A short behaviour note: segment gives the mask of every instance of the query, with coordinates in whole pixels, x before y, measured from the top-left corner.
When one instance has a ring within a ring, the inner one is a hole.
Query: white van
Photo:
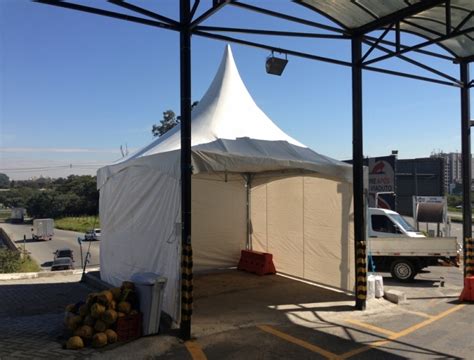
[[[425,237],[423,233],[419,232],[402,217],[401,215],[394,211],[380,208],[369,208],[369,214],[367,222],[369,233],[369,237],[407,237],[416,238]]]

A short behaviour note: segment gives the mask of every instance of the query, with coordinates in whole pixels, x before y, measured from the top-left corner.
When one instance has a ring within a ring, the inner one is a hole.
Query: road
[[[80,247],[77,240],[78,237],[83,237],[84,233],[55,229],[54,237],[51,241],[31,240],[31,225],[17,224],[1,223],[0,225],[8,234],[14,243],[18,246],[25,246],[31,257],[41,266],[42,270],[49,270],[53,260],[53,253],[56,249],[66,247],[72,249],[74,253],[75,262],[74,264],[76,269],[81,268],[81,255]],[[87,242],[87,241],[82,243],[84,257],[90,245],[90,251],[91,255],[89,265],[95,267],[99,265],[99,251],[100,241]],[[26,234],[26,241],[23,240]]]

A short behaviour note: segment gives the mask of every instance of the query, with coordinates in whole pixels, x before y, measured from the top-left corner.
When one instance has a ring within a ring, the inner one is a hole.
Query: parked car
[[[54,260],[52,265],[51,267],[51,271],[69,270],[74,269],[74,267],[72,259],[67,257],[58,258]]]
[[[72,250],[68,248],[60,248],[62,249],[58,249],[53,253],[54,255],[54,260],[55,260],[59,258],[69,258],[73,261],[74,261],[73,250]]]
[[[101,233],[101,229],[97,228],[96,229],[90,230],[86,232],[84,238],[88,241],[96,240],[100,240]]]

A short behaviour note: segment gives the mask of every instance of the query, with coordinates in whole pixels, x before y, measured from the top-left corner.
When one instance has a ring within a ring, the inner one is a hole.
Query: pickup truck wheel
[[[411,282],[417,274],[415,267],[409,260],[401,259],[399,260],[395,260],[391,265],[391,276],[401,282]]]

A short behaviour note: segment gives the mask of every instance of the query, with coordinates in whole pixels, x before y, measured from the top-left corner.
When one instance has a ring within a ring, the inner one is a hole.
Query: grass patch
[[[38,264],[28,255],[20,262],[20,267],[18,272],[38,272],[41,270]]]
[[[10,218],[11,214],[11,210],[7,209],[0,209],[0,220],[3,221],[4,221]]]
[[[67,217],[59,219],[55,219],[55,227],[59,229],[80,232],[85,232],[94,228],[100,228],[100,224],[98,216],[84,216],[80,217]]]

